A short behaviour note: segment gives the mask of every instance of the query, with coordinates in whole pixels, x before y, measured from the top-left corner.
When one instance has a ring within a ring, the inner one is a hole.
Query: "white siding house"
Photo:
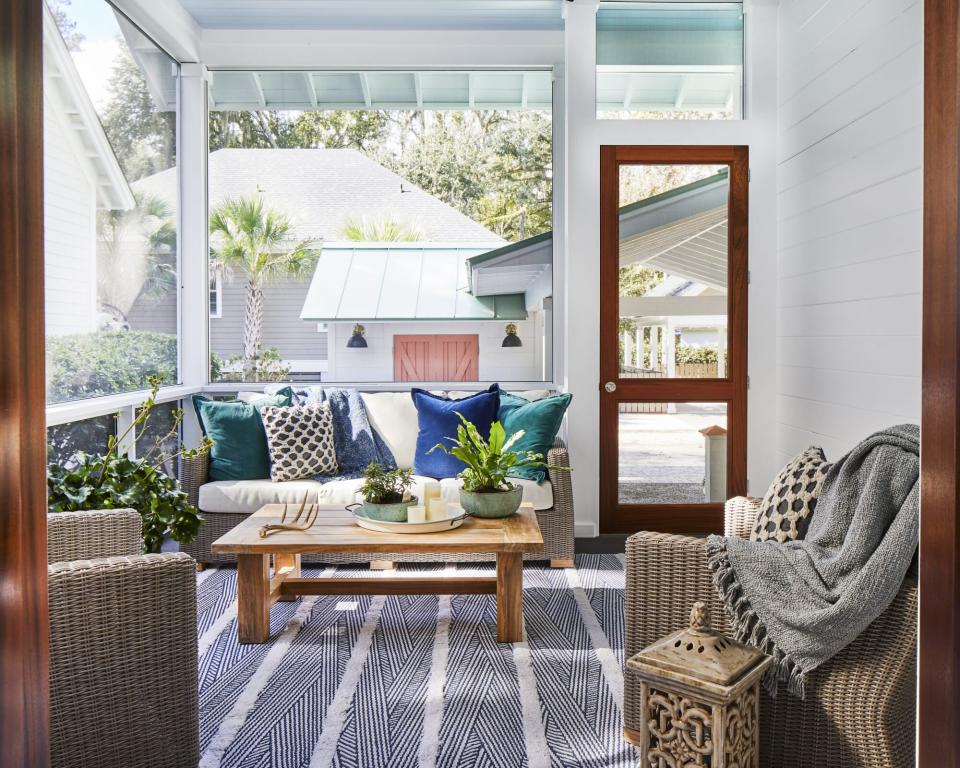
[[[46,333],[51,336],[96,331],[98,323],[96,262],[96,211],[103,209],[127,209],[134,205],[133,197],[51,14],[46,10],[43,45],[45,73],[44,104],[44,221],[46,285],[45,292]]]

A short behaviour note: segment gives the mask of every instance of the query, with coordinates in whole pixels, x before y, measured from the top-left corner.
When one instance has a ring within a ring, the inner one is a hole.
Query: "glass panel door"
[[[719,530],[723,500],[745,491],[747,160],[745,147],[603,147],[601,165],[601,524],[602,532],[634,531],[642,528],[684,532]]]

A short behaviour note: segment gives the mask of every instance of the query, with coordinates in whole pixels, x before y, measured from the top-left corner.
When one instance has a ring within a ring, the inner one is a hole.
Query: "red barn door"
[[[475,334],[443,334],[439,335],[394,335],[394,381],[413,382],[438,381],[474,381],[478,380],[479,336]]]

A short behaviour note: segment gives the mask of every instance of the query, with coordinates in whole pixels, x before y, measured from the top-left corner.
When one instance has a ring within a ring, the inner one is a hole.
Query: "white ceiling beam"
[[[418,109],[423,109],[423,95],[421,74],[418,72],[413,72],[413,81],[417,105]]]
[[[674,316],[722,316],[727,314],[727,296],[676,296],[654,297],[621,296],[619,300],[619,312],[623,317]]]
[[[303,75],[306,86],[309,99],[312,107],[316,108],[318,105],[318,99],[316,89],[313,82],[312,75],[310,72],[303,72]]]
[[[368,78],[366,71],[358,73],[363,97],[364,104],[368,108],[372,107],[372,102]]]
[[[250,74],[259,105],[263,108],[267,107],[267,103],[260,76],[258,72],[251,72]]]
[[[157,0],[112,0],[112,4],[163,48],[168,54],[181,63],[201,61],[200,53],[202,32],[200,27],[195,20],[183,7],[179,2],[157,2]]]

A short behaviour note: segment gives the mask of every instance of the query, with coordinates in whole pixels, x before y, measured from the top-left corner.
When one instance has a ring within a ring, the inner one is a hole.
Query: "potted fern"
[[[460,499],[462,508],[473,516],[487,518],[502,518],[515,514],[522,500],[522,486],[509,482],[508,476],[511,471],[520,467],[544,467],[555,470],[567,469],[546,464],[543,460],[543,455],[532,451],[515,451],[510,449],[524,436],[524,430],[519,430],[508,437],[501,423],[497,421],[491,425],[489,439],[485,439],[473,423],[457,413],[462,423],[458,426],[456,438],[449,438],[451,447],[438,442],[430,451],[439,449],[457,458],[467,466],[459,474],[462,484]]]
[[[359,490],[365,500],[361,504],[349,505],[348,509],[360,506],[361,514],[371,519],[394,522],[407,522],[407,508],[417,503],[417,498],[410,494],[409,489],[412,484],[412,469],[398,469],[388,470],[376,462],[371,462],[364,471],[364,483]]]

